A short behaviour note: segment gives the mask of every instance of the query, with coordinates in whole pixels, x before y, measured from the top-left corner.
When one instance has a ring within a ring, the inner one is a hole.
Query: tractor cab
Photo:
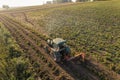
[[[51,52],[50,55],[52,55],[53,59],[57,62],[59,62],[65,60],[65,56],[66,57],[70,55],[70,49],[66,44],[66,40],[64,40],[60,38],[56,38],[52,40],[48,40],[48,43],[51,48]]]

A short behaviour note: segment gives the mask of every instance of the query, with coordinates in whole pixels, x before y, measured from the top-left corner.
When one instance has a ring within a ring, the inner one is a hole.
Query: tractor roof
[[[62,44],[66,42],[67,41],[60,38],[55,38],[54,40],[53,38],[53,43],[58,44],[56,45]]]

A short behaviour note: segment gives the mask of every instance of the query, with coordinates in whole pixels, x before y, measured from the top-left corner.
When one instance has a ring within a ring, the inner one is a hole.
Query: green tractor
[[[64,61],[68,59],[69,59],[71,52],[70,48],[66,45],[66,40],[64,40],[60,38],[56,38],[52,40],[48,39],[50,40],[47,40],[47,42],[49,46],[49,52],[50,56],[55,60],[53,61],[59,62]]]

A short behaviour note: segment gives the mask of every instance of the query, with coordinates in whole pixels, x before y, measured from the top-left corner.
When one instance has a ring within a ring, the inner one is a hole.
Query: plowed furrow
[[[61,79],[59,77],[61,76],[66,77],[67,80],[73,80],[73,78],[62,69],[61,68],[57,66],[58,65],[54,63],[45,52],[43,49],[36,45],[36,44],[31,38],[29,35],[25,35],[28,34],[17,27],[20,27],[20,25],[15,25],[15,23],[11,23],[10,20],[6,19],[3,17],[1,17],[3,23],[5,24],[6,28],[8,28],[12,34],[17,40],[17,41],[22,48],[26,50],[26,52],[28,52],[30,56],[28,57],[32,58],[33,62],[37,62],[41,64],[44,68],[42,69],[45,69],[45,73],[48,73],[44,75],[46,75],[53,79],[57,80]],[[58,70],[60,72],[59,75],[57,75],[53,72],[57,70]],[[52,68],[45,64],[50,63],[52,66]],[[31,52],[32,50],[32,54]],[[18,38],[20,39],[17,39]],[[29,46],[26,46],[27,45]]]
[[[68,62],[70,63],[66,65],[60,65],[64,70],[68,71],[71,75],[75,76],[78,80],[84,80],[82,79],[91,80],[99,80],[99,78],[92,74],[84,68],[82,66],[74,64],[72,62]],[[45,41],[40,38],[34,33],[33,33],[27,29],[22,25],[18,23],[13,20],[11,20],[8,18],[4,16],[4,19],[8,21],[7,25],[9,23],[10,25],[10,22],[13,26],[17,26],[18,27],[13,27],[20,30],[21,32],[22,30],[22,34],[23,33],[31,38],[31,40],[35,42],[33,43],[32,41],[32,44],[30,44],[29,42],[29,45],[36,46],[34,49],[40,48],[40,52],[44,52],[45,53],[43,49],[44,48],[39,47],[35,45],[33,45],[33,44],[37,44],[37,42],[40,42],[45,44]],[[39,50],[36,50],[37,53],[39,53]],[[44,55],[50,57],[46,54],[44,54]],[[24,35],[23,39],[25,37]],[[39,56],[44,56],[42,55],[41,55]],[[29,39],[28,37],[27,39]],[[53,63],[52,65],[54,65]]]
[[[23,42],[25,42],[26,41],[26,39],[23,40],[23,38],[22,38],[24,36],[18,35],[16,37],[17,38],[17,42],[20,42],[18,43],[27,52],[27,54],[29,54],[30,61],[32,62],[32,64],[35,62],[36,63],[39,62],[39,65],[43,65],[40,68],[42,71],[50,71],[50,70],[48,70],[47,68],[45,68],[46,66],[45,63],[42,62],[42,60],[40,60],[40,58],[37,57],[37,55],[35,55],[36,54],[36,51],[32,49],[33,48],[27,45],[27,44],[23,44]],[[12,35],[16,35],[16,34],[19,34],[19,32],[13,32],[14,29],[13,28],[8,28],[8,27],[10,27],[10,26],[5,25],[11,32],[12,32]],[[47,74],[47,76],[50,76],[50,78],[53,80],[56,78],[52,74],[51,72],[48,72],[46,73]],[[18,38],[18,37],[21,37],[21,38]],[[36,57],[37,57],[37,58]],[[42,78],[42,77],[41,78]]]
[[[71,75],[75,75],[78,79],[82,79],[95,80],[99,80],[99,78],[95,76],[95,75],[91,73],[80,65],[74,64],[72,62],[68,62],[70,63],[66,65],[62,65],[60,66],[66,70],[66,68],[68,72],[72,72]],[[20,29],[24,32],[27,34],[25,35],[29,35],[32,39],[36,41],[40,41],[45,44],[45,41],[40,38],[28,30],[23,27],[18,27]],[[18,26],[18,24],[11,21],[11,23],[13,23],[17,26]],[[22,26],[22,25],[21,24],[21,26]],[[37,44],[37,43],[36,42],[36,44]],[[82,76],[82,77],[81,78],[81,76]]]

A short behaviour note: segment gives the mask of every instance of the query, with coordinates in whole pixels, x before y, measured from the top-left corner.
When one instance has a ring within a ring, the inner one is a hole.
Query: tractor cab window
[[[66,45],[64,42],[63,44],[61,44],[59,45],[60,49],[64,48]]]
[[[53,44],[53,48],[57,48],[56,49],[60,47],[56,44],[54,42]]]
[[[57,52],[55,53],[56,57],[57,57],[61,56],[59,52]]]

